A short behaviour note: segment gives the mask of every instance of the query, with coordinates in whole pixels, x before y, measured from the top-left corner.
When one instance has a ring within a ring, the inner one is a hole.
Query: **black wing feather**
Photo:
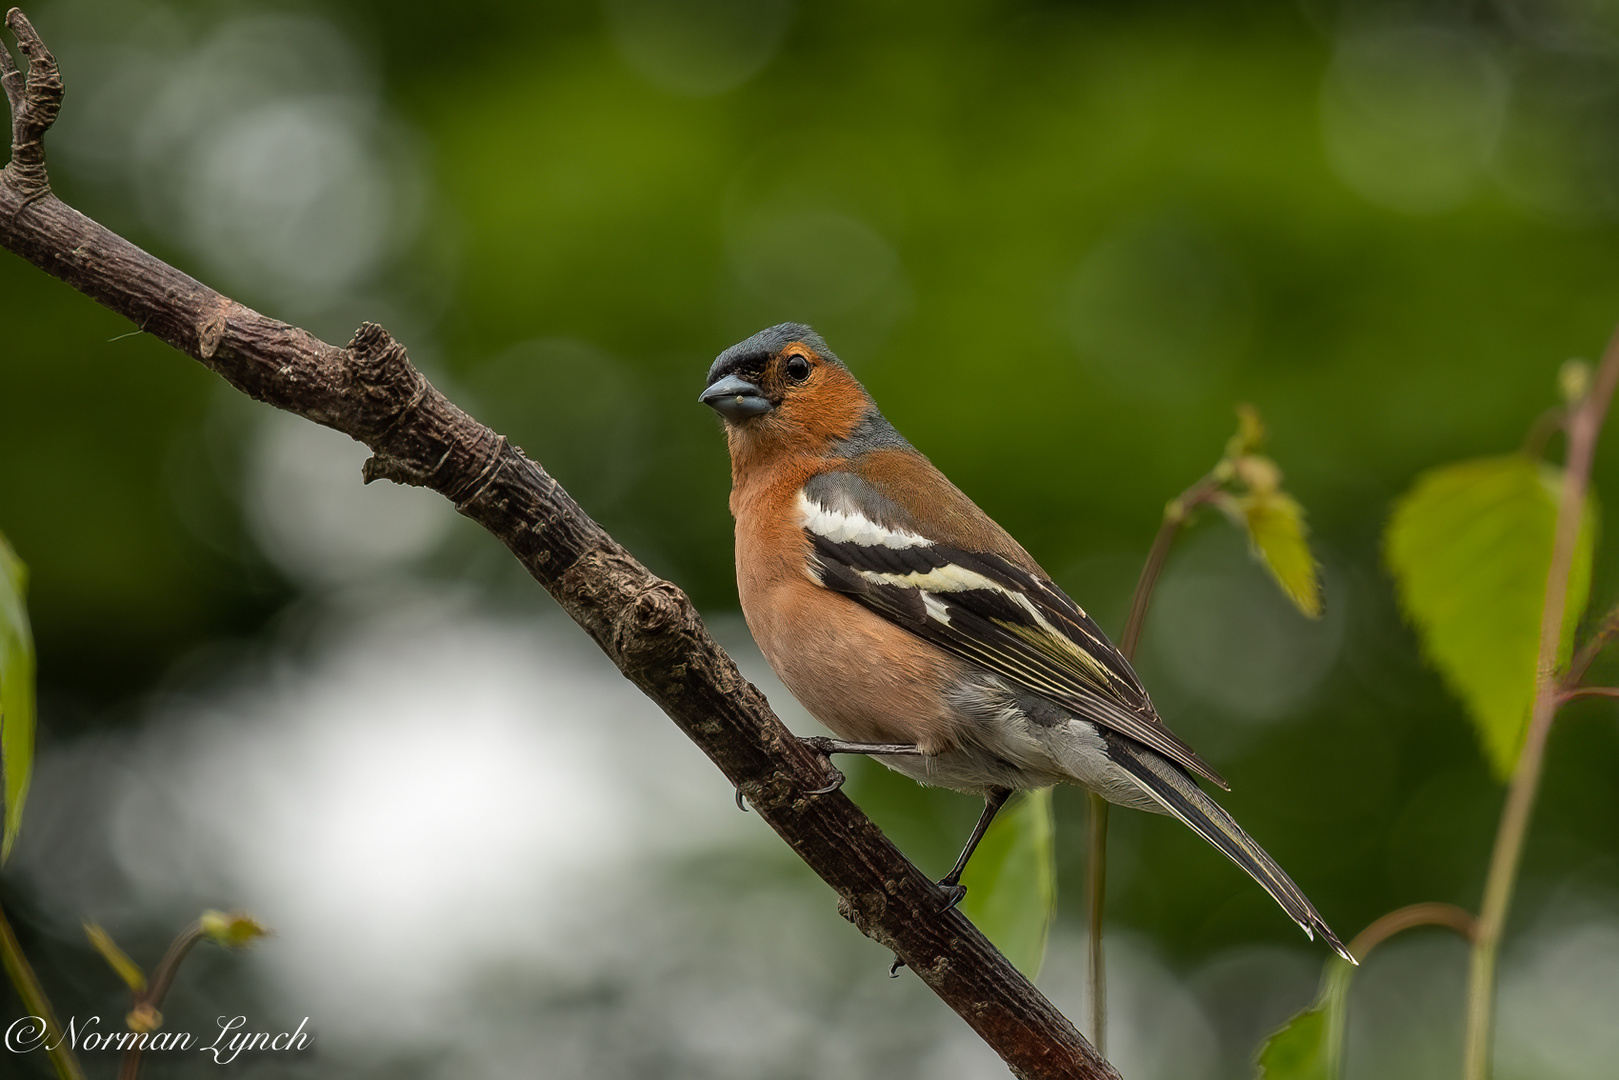
[[[1224,788],[1226,782],[1160,721],[1127,660],[1109,642],[1098,626],[1062,590],[997,556],[966,551],[935,543],[901,547],[831,540],[807,529],[813,544],[820,582],[947,651],[979,664],[1071,710],[1074,714],[1138,741]],[[867,575],[924,575],[953,565],[985,579],[996,587],[936,590],[873,579]]]

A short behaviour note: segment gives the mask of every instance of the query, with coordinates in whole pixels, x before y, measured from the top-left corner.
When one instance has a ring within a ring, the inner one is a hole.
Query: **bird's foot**
[[[810,792],[817,795],[827,794],[841,787],[845,778],[842,772],[832,765],[830,755],[836,753],[888,756],[927,756],[921,747],[907,744],[873,743],[856,743],[819,736],[800,738],[801,744],[822,758],[834,779],[828,786]]]
[[[735,801],[738,810],[742,812],[748,812],[748,808],[744,801],[744,795],[741,788],[737,787],[735,790]]]
[[[897,954],[895,954],[894,958],[889,970],[889,978],[897,978],[899,970],[907,966],[906,961]]]
[[[940,910],[940,915],[955,908],[964,898],[967,893],[966,887],[947,877],[937,883],[945,901],[943,906]]]
[[[813,752],[822,760],[830,777],[829,782],[824,786],[810,790],[809,795],[825,795],[840,790],[846,779],[845,774],[832,763],[830,755],[839,750],[837,741],[825,737],[816,736],[799,739],[800,743]]]

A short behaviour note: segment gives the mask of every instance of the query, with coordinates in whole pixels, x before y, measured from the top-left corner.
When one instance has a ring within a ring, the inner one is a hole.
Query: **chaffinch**
[[[809,740],[822,753],[863,753],[917,780],[983,796],[986,808],[954,868],[941,882],[952,904],[961,898],[960,876],[989,823],[1013,791],[1075,782],[1115,804],[1175,816],[1251,875],[1312,938],[1317,931],[1341,956],[1349,953],[1294,882],[1193,779],[1194,774],[1227,789],[1225,782],[1162,722],[1127,660],[1027,552],[900,435],[824,341],[807,326],[788,323],[761,332],[719,354],[700,399],[723,416],[732,465],[737,575],[742,611],[763,655],[796,698],[840,739]]]

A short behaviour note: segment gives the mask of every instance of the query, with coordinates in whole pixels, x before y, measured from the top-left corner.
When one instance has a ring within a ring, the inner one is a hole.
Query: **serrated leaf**
[[[1310,1006],[1295,1016],[1262,1043],[1256,1055],[1258,1080],[1338,1080],[1342,1065],[1344,1024],[1350,979],[1353,969],[1340,958],[1329,959],[1319,994]]]
[[[1273,490],[1252,492],[1234,500],[1254,553],[1262,561],[1282,590],[1304,615],[1311,618],[1320,617],[1322,606],[1317,564],[1307,544],[1303,509],[1297,501],[1283,492]]]
[[[963,911],[1016,968],[1032,979],[1037,975],[1043,959],[1055,904],[1054,837],[1051,788],[1025,793],[1003,811],[992,824],[970,862],[962,882],[968,890],[962,905]]]
[[[1395,506],[1386,535],[1386,550],[1404,612],[1419,632],[1424,652],[1465,705],[1493,770],[1502,779],[1512,773],[1522,742],[1534,697],[1541,619],[1562,480],[1562,470],[1518,454],[1462,462],[1425,472]],[[1588,499],[1575,550],[1558,659],[1567,662],[1575,628],[1588,602],[1596,516],[1593,502]]]
[[[3,830],[0,834],[0,863],[8,857],[20,826],[22,812],[30,783],[35,737],[35,652],[25,605],[27,569],[0,533],[0,774],[4,774],[0,790],[0,815],[3,819]]]
[[[116,944],[105,930],[95,923],[84,923],[85,929],[91,943],[132,991],[138,994],[144,991],[147,985],[146,977],[138,965],[124,952]]]

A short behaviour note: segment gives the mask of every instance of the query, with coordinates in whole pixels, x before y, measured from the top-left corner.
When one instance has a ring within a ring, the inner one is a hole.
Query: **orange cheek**
[[[847,376],[832,368],[823,368],[796,392],[787,395],[775,414],[795,429],[817,450],[834,441],[848,438],[859,424],[869,405],[869,399]]]

